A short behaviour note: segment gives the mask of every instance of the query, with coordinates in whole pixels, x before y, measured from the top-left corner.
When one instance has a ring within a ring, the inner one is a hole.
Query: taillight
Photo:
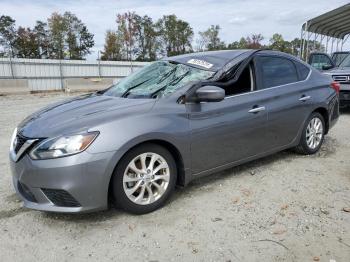
[[[335,81],[334,80],[331,84],[331,87],[335,90],[338,95],[340,91],[340,83],[339,83]]]

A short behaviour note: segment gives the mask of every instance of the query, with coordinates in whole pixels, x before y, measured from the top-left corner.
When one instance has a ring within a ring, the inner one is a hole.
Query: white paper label
[[[207,69],[209,69],[214,65],[203,60],[195,59],[191,59],[186,63],[197,65],[203,67]]]

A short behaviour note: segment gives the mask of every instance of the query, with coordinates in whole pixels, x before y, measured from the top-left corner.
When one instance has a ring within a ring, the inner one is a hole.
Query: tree
[[[297,38],[293,39],[290,43],[291,47],[291,54],[295,55],[295,56],[299,55],[301,44],[301,39]]]
[[[83,25],[82,24],[81,29],[79,32],[79,36],[81,36],[77,39],[79,39],[79,59],[83,59],[86,55],[91,53],[91,49],[94,45],[95,43],[93,37],[94,39],[94,35],[90,33],[85,25]]]
[[[64,48],[65,40],[67,29],[67,25],[66,21],[63,16],[56,12],[52,14],[50,18],[48,18],[48,22],[50,37],[51,47],[52,49],[50,54],[50,58],[61,59],[65,58],[64,57]]]
[[[90,53],[90,49],[94,44],[93,35],[88,32],[87,28],[77,16],[69,12],[65,12],[63,16],[66,27],[67,32],[66,33],[66,39],[67,53],[70,59],[82,59],[86,55]]]
[[[122,60],[122,40],[120,36],[117,32],[110,30],[109,29],[106,33],[105,41],[104,50],[102,53],[101,60],[106,60],[115,61]]]
[[[283,52],[292,53],[291,44],[290,42],[284,40],[281,34],[275,33],[270,40],[270,44],[269,48],[275,50],[277,50]]]
[[[136,60],[143,61],[151,61],[157,59],[157,53],[159,50],[159,46],[158,34],[156,31],[155,26],[151,18],[146,15],[142,17],[136,14],[135,17],[135,40],[137,43],[137,55]]]
[[[193,30],[188,23],[182,20],[177,18],[176,15],[167,15],[158,20],[156,24],[157,29],[159,34],[162,47],[162,53],[168,56],[183,54],[192,50],[192,46],[191,44],[193,36],[194,35]]]
[[[228,49],[247,49],[248,47],[248,43],[246,39],[247,38],[242,37],[239,41],[236,41],[232,43],[227,46]]]
[[[128,12],[121,14],[117,14],[117,20],[116,18],[118,33],[120,34],[122,41],[123,45],[123,49],[126,55],[126,60],[132,60],[134,56],[135,53],[137,52],[135,48],[136,37],[137,25],[136,20],[136,16],[135,12]]]
[[[50,43],[50,58],[62,59],[68,57],[71,59],[83,59],[84,56],[91,53],[90,49],[94,46],[93,34],[89,33],[86,26],[82,22],[77,16],[69,12],[66,12],[62,15],[58,13],[53,13],[48,20],[49,35]]]
[[[48,27],[47,23],[40,21],[36,21],[36,24],[33,30],[34,34],[36,35],[36,39],[39,50],[39,57],[42,58],[50,58],[51,46],[49,35]]]
[[[34,31],[33,31],[29,28],[18,27],[17,34],[14,45],[17,51],[17,57],[24,58],[40,58],[39,45],[38,46],[37,36]]]
[[[198,42],[200,46],[200,51],[209,50],[209,51],[216,50],[225,49],[225,43],[220,40],[219,36],[220,26],[218,25],[210,25],[212,26],[205,31],[201,32],[199,32],[199,40]]]
[[[261,41],[265,38],[260,34],[252,34],[252,35],[247,37],[246,39],[247,43],[247,48],[252,49],[258,49],[263,47],[263,44],[262,46]]]
[[[15,44],[17,33],[15,27],[15,20],[13,19],[9,16],[2,15],[0,18],[0,45],[2,45],[4,49],[4,53],[8,53],[13,57],[16,55]]]

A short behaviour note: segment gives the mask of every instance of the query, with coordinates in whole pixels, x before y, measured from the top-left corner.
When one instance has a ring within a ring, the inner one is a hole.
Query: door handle
[[[248,111],[250,113],[257,113],[263,111],[267,110],[266,109],[263,105],[262,107],[255,107]]]
[[[298,100],[304,102],[311,99],[311,96],[306,96],[304,95]]]

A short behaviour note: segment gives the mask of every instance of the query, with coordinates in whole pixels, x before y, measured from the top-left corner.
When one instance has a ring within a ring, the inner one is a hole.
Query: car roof
[[[247,52],[251,52],[251,49],[238,49],[236,50],[228,50],[212,51],[193,53],[176,56],[165,58],[165,60],[175,62],[202,69],[210,71],[214,71],[214,72],[219,70],[223,67],[229,62],[235,58]]]

